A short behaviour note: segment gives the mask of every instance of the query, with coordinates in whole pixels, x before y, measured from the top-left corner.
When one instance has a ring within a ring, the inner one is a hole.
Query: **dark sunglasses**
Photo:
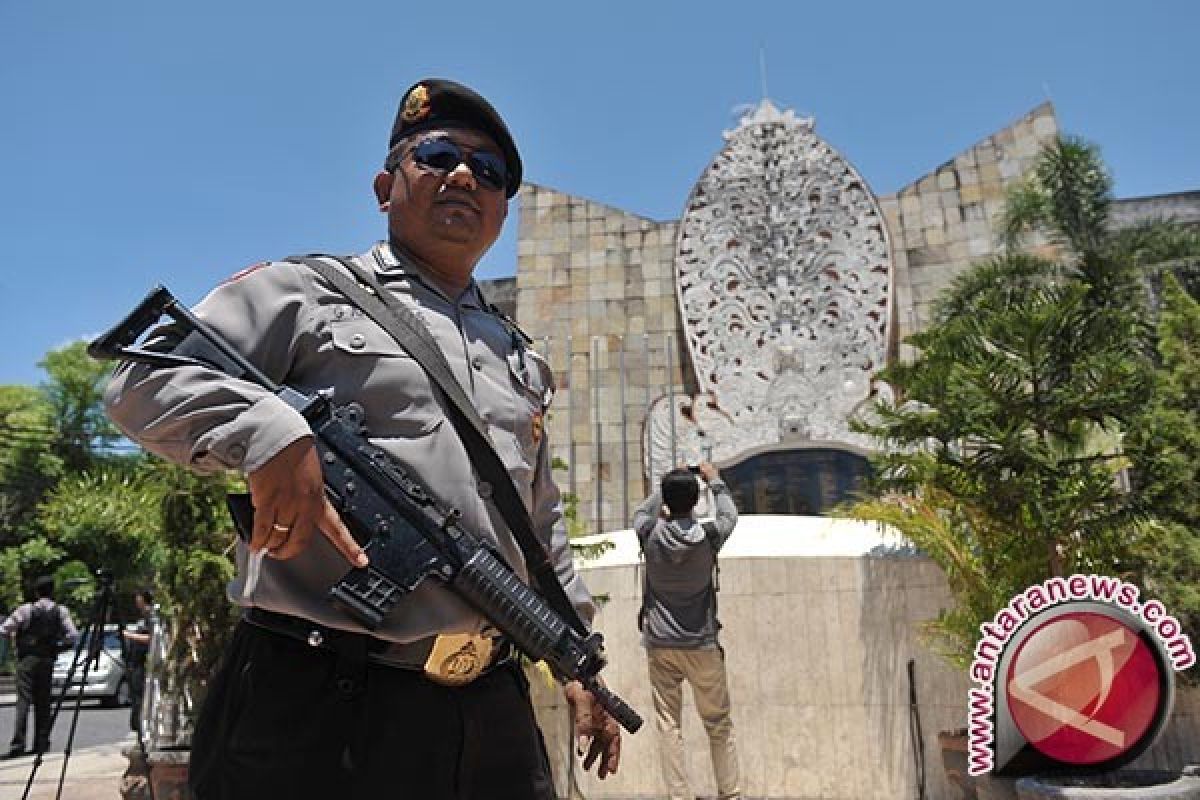
[[[462,149],[453,141],[446,139],[430,139],[422,142],[413,149],[412,156],[414,162],[424,167],[448,174],[461,164],[466,163],[478,182],[485,187],[494,190],[503,190],[507,183],[507,170],[504,160],[497,154],[486,151],[473,152],[468,156],[464,156]]]

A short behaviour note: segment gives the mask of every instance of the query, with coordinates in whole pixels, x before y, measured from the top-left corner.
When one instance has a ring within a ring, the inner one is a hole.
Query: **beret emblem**
[[[402,117],[406,123],[415,123],[425,118],[431,111],[428,91],[424,85],[417,84],[409,93],[405,100]]]

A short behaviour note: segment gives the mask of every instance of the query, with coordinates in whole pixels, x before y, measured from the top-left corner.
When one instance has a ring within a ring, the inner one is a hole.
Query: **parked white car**
[[[67,700],[74,700],[80,686],[84,699],[99,699],[104,706],[127,706],[130,702],[130,691],[127,679],[119,625],[110,624],[105,626],[102,644],[96,659],[91,662],[85,684],[83,678],[90,643],[85,638],[72,680],[72,690],[67,693]],[[72,649],[59,654],[55,663],[52,681],[54,696],[58,696],[66,682],[71,665],[71,660],[77,649]]]

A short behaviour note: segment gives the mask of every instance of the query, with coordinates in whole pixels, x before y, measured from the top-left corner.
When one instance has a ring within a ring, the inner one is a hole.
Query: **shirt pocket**
[[[420,364],[385,331],[367,317],[336,309],[329,323],[335,365],[332,374],[335,404],[354,402],[363,407],[367,434],[372,437],[391,437],[410,438],[428,435],[441,426],[445,416],[433,393],[429,378]]]
[[[533,463],[545,432],[544,406],[547,398],[547,388],[543,382],[540,370],[534,360],[518,349],[507,354],[510,381],[514,397],[514,432],[528,463]]]

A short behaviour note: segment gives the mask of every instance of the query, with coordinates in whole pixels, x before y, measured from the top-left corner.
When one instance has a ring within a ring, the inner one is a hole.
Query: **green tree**
[[[62,462],[54,453],[54,438],[51,409],[42,392],[33,387],[23,386],[0,386],[0,547],[13,546],[36,532],[32,529],[38,504],[62,475]]]
[[[47,379],[38,387],[12,386],[0,388],[0,562],[17,565],[16,571],[6,569],[0,583],[0,601],[7,607],[21,600],[34,575],[60,568],[64,561],[79,560],[56,532],[47,528],[40,507],[54,497],[63,481],[76,479],[102,465],[120,462],[105,450],[117,437],[117,431],[102,413],[100,398],[107,367],[87,357],[85,343],[77,342],[49,352],[39,364],[46,371]]]
[[[897,404],[882,403],[857,427],[876,436],[885,449],[875,460],[874,499],[858,504],[850,514],[893,524],[945,569],[958,604],[931,624],[938,649],[961,664],[968,659],[979,628],[1012,594],[1050,576],[1082,571],[1130,575],[1148,516],[1137,495],[1121,490],[1118,477],[1132,462],[1120,443],[1153,389],[1153,332],[1146,321],[1147,275],[1162,267],[1157,260],[1168,252],[1178,259],[1188,247],[1186,235],[1165,242],[1175,229],[1165,223],[1116,233],[1110,229],[1111,181],[1093,145],[1063,138],[1043,151],[1029,182],[1010,196],[1005,219],[1006,250],[998,257],[971,267],[936,301],[931,326],[908,340],[919,351],[913,362],[893,364],[881,376],[896,389]],[[1047,244],[1040,257],[1019,251],[1029,233],[1038,232]]]
[[[141,469],[133,470],[124,465],[100,465],[86,472],[69,474],[60,481],[39,509],[39,524],[47,541],[61,552],[64,560],[57,571],[67,577],[77,577],[80,570],[87,574],[103,567],[113,571],[118,597],[125,601],[137,590],[150,585],[163,551],[162,517],[159,507],[161,491],[156,483],[154,466],[143,459]],[[72,601],[89,600],[91,587],[86,585]]]
[[[1141,503],[1155,516],[1137,558],[1146,574],[1146,588],[1165,603],[1195,641],[1200,634],[1200,548],[1200,302],[1190,296],[1170,274],[1164,279],[1158,341],[1160,366],[1156,373],[1153,400],[1135,421],[1125,439],[1125,447],[1135,465],[1134,482]]]
[[[236,533],[225,504],[226,493],[241,486],[230,474],[202,475],[183,467],[159,461],[156,467],[164,551],[158,580],[159,598],[175,635],[169,659],[175,670],[172,678],[198,692],[204,687],[228,641],[237,619],[237,608],[227,599],[226,586],[236,573],[232,553],[236,540]]]
[[[68,472],[82,472],[96,463],[102,451],[119,438],[119,432],[104,414],[101,402],[104,385],[112,365],[92,359],[86,352],[86,342],[78,341],[48,353],[39,364],[50,376],[40,388],[50,409],[52,428],[55,434],[53,448]]]

